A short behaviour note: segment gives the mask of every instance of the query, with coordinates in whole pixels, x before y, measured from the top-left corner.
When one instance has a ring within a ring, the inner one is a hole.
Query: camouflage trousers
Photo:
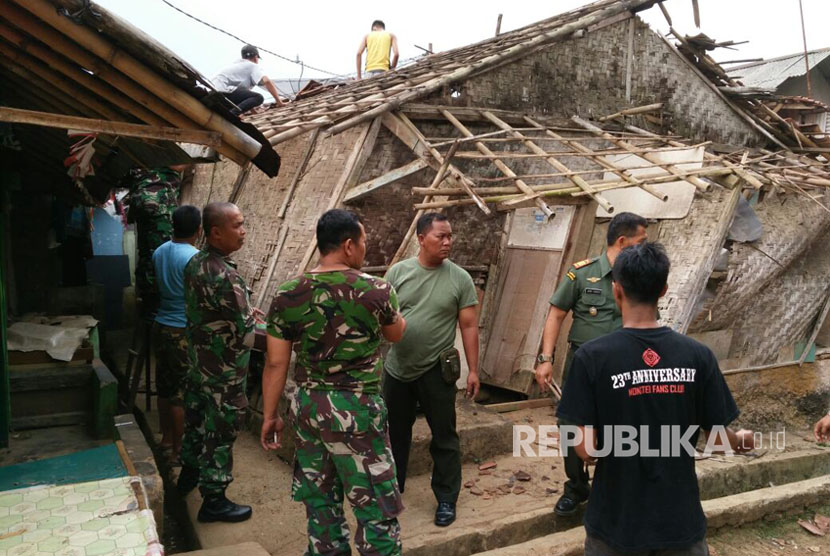
[[[188,376],[184,395],[185,417],[185,428],[181,452],[182,465],[199,469],[199,489],[203,496],[224,492],[232,480],[233,455],[232,448],[238,432],[244,426],[247,404],[245,392],[245,379],[239,384],[218,384],[207,381],[202,375],[192,372]]]
[[[155,370],[156,386],[159,398],[169,400],[173,405],[183,405],[183,394],[184,382],[189,369],[188,346],[185,328],[180,328],[164,325],[155,321],[153,328],[153,337],[152,341],[155,354],[156,366]]]
[[[362,394],[345,391],[322,391],[299,388],[292,401],[291,418],[296,436],[296,449],[292,490],[293,500],[305,503],[308,521],[308,556],[324,555],[335,556],[351,554],[348,529],[343,508],[344,497],[349,501],[358,524],[354,544],[361,555],[401,555],[400,527],[397,517],[403,509],[396,478],[396,471],[389,442],[386,406],[379,394]]]

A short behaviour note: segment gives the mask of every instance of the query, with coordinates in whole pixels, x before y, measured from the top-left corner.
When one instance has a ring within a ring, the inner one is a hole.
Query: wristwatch
[[[549,355],[547,355],[540,353],[537,357],[537,362],[539,363],[552,362],[553,360],[553,354]]]

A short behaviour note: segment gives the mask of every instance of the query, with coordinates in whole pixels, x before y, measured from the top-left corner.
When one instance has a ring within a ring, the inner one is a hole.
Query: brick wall
[[[763,142],[762,136],[733,110],[687,65],[685,61],[639,18],[634,18],[635,28],[631,102],[625,101],[625,86],[629,21],[622,21],[589,33],[584,37],[550,45],[526,57],[475,77],[457,86],[461,96],[453,99],[447,89],[419,102],[490,107],[534,113],[542,113],[568,118],[575,114],[584,117],[598,117],[614,113],[622,109],[659,102],[664,102],[664,117],[674,132],[699,141],[710,140],[723,143],[756,145]]]

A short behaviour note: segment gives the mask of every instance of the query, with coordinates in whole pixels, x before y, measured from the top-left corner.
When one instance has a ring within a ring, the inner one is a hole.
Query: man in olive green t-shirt
[[[385,361],[383,393],[388,410],[390,437],[400,491],[404,492],[408,460],[417,403],[423,410],[432,434],[430,452],[433,459],[432,489],[438,502],[435,518],[435,525],[447,526],[456,519],[455,505],[461,488],[461,464],[459,438],[456,429],[455,399],[457,390],[451,373],[442,373],[442,360],[446,360],[455,343],[456,325],[460,326],[465,354],[469,370],[466,395],[473,399],[479,390],[478,363],[479,344],[477,307],[478,299],[472,279],[468,273],[448,259],[452,242],[452,228],[445,215],[427,212],[417,221],[417,234],[420,248],[419,255],[392,266],[385,277],[398,293],[401,312],[408,325],[401,341],[392,346]]]

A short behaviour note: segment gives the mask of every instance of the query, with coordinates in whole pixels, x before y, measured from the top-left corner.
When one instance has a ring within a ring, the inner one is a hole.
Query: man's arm
[[[467,380],[466,395],[469,399],[474,399],[479,392],[480,384],[478,369],[479,347],[479,333],[477,305],[472,305],[461,309],[458,314],[458,319],[464,350],[469,372]]]
[[[273,450],[280,447],[281,437],[284,424],[278,413],[278,405],[284,391],[290,359],[292,342],[282,339],[267,335],[267,349],[266,362],[262,379],[263,413],[264,419],[261,431],[261,444],[265,450]]]
[[[544,355],[552,355],[564,320],[567,315],[566,311],[554,305],[550,305],[543,332],[541,353]],[[538,364],[535,370],[537,384],[542,392],[546,391],[548,382],[552,381],[553,375],[553,368],[552,361]]]
[[[394,323],[387,325],[383,325],[381,328],[381,333],[386,340],[392,343],[398,343],[402,338],[406,328],[406,322],[402,315],[399,313]]]
[[[260,82],[260,85],[265,87],[268,91],[274,98],[276,106],[283,106],[284,104],[281,99],[278,91],[272,81],[267,76],[263,76]]]
[[[593,427],[578,426],[580,441],[576,444],[574,448],[578,456],[586,463],[590,465],[595,464],[597,460],[589,454],[589,450],[596,454],[597,441],[595,432]]]
[[[830,414],[826,415],[815,424],[814,429],[814,435],[817,442],[825,442],[830,440]]]
[[[359,49],[356,56],[356,68],[357,80],[361,79],[362,74],[361,61],[363,52],[367,49],[367,36],[365,35],[362,40],[360,44]]]
[[[734,431],[729,427],[723,427],[725,431],[730,450],[736,453],[745,453],[750,451],[755,447],[754,442],[753,431],[744,429]],[[712,430],[703,429],[707,445],[712,441],[713,453],[723,453],[727,451],[727,447],[720,443],[714,441],[720,439],[719,435],[711,439]]]
[[[391,36],[391,40],[392,58],[390,64],[390,70],[394,70],[396,68],[399,58],[399,53],[397,39],[394,34],[390,34]]]

